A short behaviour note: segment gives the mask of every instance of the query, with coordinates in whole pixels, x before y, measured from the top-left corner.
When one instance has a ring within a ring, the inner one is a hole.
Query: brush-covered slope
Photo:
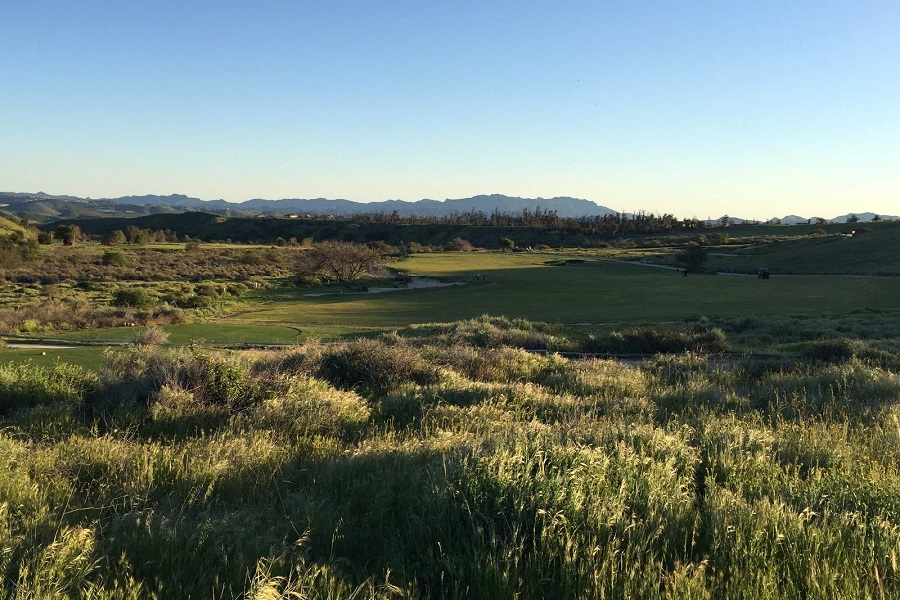
[[[844,234],[817,236],[771,243],[738,250],[729,255],[717,251],[710,256],[707,266],[708,270],[744,272],[752,273],[761,267],[769,268],[773,273],[788,274],[832,274],[895,275],[900,274],[900,223],[885,222],[866,224]]]

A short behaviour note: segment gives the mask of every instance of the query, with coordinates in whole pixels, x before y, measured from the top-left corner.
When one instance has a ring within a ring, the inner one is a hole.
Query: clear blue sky
[[[447,198],[494,192],[528,197],[577,196],[623,211],[672,212],[679,216],[832,216],[854,211],[900,214],[900,4],[896,2],[804,0],[620,2],[246,1],[28,1],[6,3],[0,21],[0,190],[60,193],[94,197],[177,193],[238,201],[254,198],[323,197],[359,200]]]

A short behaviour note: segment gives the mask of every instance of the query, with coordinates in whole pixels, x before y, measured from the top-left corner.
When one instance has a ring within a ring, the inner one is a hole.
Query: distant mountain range
[[[273,215],[327,215],[344,216],[356,214],[390,214],[396,211],[399,216],[450,216],[468,211],[495,212],[514,214],[527,210],[555,211],[560,217],[600,216],[617,212],[592,201],[569,197],[543,198],[522,198],[495,194],[440,201],[425,199],[413,202],[394,200],[364,203],[341,199],[282,199],[278,200],[254,199],[239,203],[228,202],[223,200],[203,200],[179,194],[165,196],[149,195],[102,199],[79,198],[71,196],[55,196],[43,193],[20,193],[0,192],[0,207],[3,211],[41,222],[50,220],[110,216],[142,216],[150,214],[199,211],[232,216]]]
[[[204,200],[180,194],[129,196],[101,199],[82,198],[69,195],[51,195],[43,192],[31,193],[0,192],[0,209],[3,213],[41,223],[59,220],[104,217],[130,217],[198,211],[231,216],[269,215],[273,216],[298,215],[327,215],[344,216],[356,214],[390,214],[396,211],[399,216],[427,216],[444,217],[469,211],[494,212],[516,214],[526,210],[554,211],[562,217],[600,216],[618,212],[589,200],[570,197],[536,198],[513,197],[500,194],[482,195],[458,199],[437,200],[425,199],[413,202],[394,200],[364,203],[341,199],[282,199],[278,200],[254,199],[238,203],[221,200]],[[816,217],[809,219],[793,215],[765,221],[772,224],[797,224],[817,221]],[[873,213],[855,213],[860,222],[871,221],[877,216]],[[853,213],[828,219],[829,222],[846,223]],[[756,221],[738,218],[729,218],[729,223],[738,224]],[[880,215],[881,220],[899,220],[898,216]],[[720,223],[721,219],[709,219],[710,224]]]

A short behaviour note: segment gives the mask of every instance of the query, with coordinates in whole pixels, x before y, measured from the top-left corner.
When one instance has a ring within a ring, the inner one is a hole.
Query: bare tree
[[[329,281],[346,282],[353,281],[383,266],[384,261],[380,253],[364,245],[352,243],[335,241],[324,241],[301,253],[297,263],[297,274],[302,278],[315,278],[321,281]]]

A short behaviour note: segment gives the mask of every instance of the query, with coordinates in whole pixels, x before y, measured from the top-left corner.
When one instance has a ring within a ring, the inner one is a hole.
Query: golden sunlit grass
[[[43,597],[137,598],[188,597],[417,597],[700,598],[895,597],[900,591],[900,473],[896,450],[900,443],[900,378],[895,370],[856,357],[828,362],[717,364],[699,355],[663,356],[637,367],[604,360],[572,361],[501,346],[479,347],[441,337],[455,331],[480,339],[472,322],[408,340],[399,336],[276,352],[230,353],[199,348],[169,350],[142,345],[109,356],[108,365],[95,374],[72,366],[7,365],[0,368],[0,565],[2,598]],[[518,331],[541,331],[542,325],[519,322]]]

